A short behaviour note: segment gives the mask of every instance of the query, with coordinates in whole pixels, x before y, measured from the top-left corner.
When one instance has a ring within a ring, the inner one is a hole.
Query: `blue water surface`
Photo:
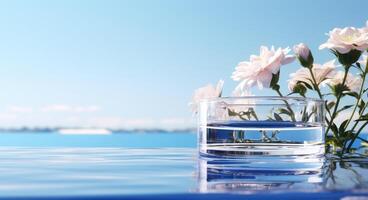
[[[20,199],[263,199],[267,198],[282,199],[336,199],[367,196],[368,192],[368,161],[364,156],[341,160],[331,157],[282,157],[278,158],[254,157],[241,160],[223,160],[215,158],[200,158],[196,149],[197,136],[193,133],[116,133],[109,135],[64,135],[57,133],[1,133],[0,148],[0,199],[7,199],[11,198]],[[360,153],[367,154],[368,150],[361,148]]]
[[[64,135],[56,132],[54,133],[16,133],[4,132],[0,134],[0,146],[30,147],[103,147],[116,147],[145,148],[175,147],[196,148],[196,139],[197,137],[195,133],[181,132],[177,133],[159,133],[161,132],[153,133],[117,133],[106,135]]]

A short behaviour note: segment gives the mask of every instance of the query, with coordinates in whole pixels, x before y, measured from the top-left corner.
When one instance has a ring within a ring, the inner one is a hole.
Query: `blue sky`
[[[260,45],[288,47],[300,42],[307,43],[313,51],[317,62],[323,63],[333,58],[327,50],[319,51],[318,46],[328,39],[325,33],[335,27],[353,26],[358,27],[364,26],[367,19],[368,1],[292,1],[269,1],[263,0],[245,1],[191,1],[187,0],[149,1],[48,1],[0,1],[0,123],[0,127],[33,126],[94,126],[98,127],[149,128],[157,127],[178,128],[192,126],[193,119],[187,105],[190,100],[193,90],[208,83],[215,83],[221,78],[225,80],[225,94],[229,94],[236,85],[229,77],[239,61],[247,60],[251,54],[258,54]],[[296,62],[282,68],[282,86],[286,89],[286,80],[289,74],[299,68]],[[256,95],[270,94],[269,90],[255,91]]]

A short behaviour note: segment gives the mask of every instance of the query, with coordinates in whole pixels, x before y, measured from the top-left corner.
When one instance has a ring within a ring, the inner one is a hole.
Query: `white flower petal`
[[[335,28],[331,31],[328,34],[329,38],[324,44],[320,45],[319,49],[323,49],[326,48],[335,50],[342,54],[345,54],[349,52],[354,49],[356,49],[360,51],[365,51],[368,47],[368,28],[366,27],[360,28],[350,27],[346,27],[342,29],[340,28]]]
[[[280,63],[283,65],[289,64],[290,63],[294,61],[295,60],[295,56],[287,55],[289,56],[284,57],[286,58]]]
[[[198,104],[201,100],[205,99],[212,98],[220,97],[223,89],[224,80],[220,80],[217,84],[216,89],[213,85],[209,84],[196,90],[195,90],[192,100],[189,104],[194,114],[198,112]]]
[[[249,62],[242,62],[238,64],[234,71],[232,75],[232,79],[236,81],[244,81],[244,85],[248,87],[252,87],[252,86],[256,85],[260,88],[264,88],[264,87],[268,88],[272,78],[272,74],[278,73],[282,65],[287,64],[293,61],[296,57],[286,54],[291,50],[288,48],[284,48],[286,49],[278,48],[276,51],[274,46],[269,49],[265,46],[260,46],[260,56],[254,55],[251,56]]]
[[[327,62],[322,65],[318,64],[314,64],[312,70],[313,74],[318,85],[322,84],[325,80],[331,78],[334,74],[335,66],[334,64],[335,60],[332,60]],[[296,86],[298,82],[302,81],[311,84],[313,83],[311,82],[312,78],[310,72],[307,68],[302,67],[294,73],[290,74],[290,78],[288,81],[288,87],[290,91],[293,91],[294,87]]]
[[[346,79],[345,84],[350,90],[351,91],[355,92],[359,92],[362,83],[362,79],[358,76],[354,76],[353,74],[349,73],[348,72]],[[345,72],[341,71],[337,71],[330,79],[326,80],[326,82],[325,83],[331,86],[334,86],[343,82],[343,77],[344,79]]]

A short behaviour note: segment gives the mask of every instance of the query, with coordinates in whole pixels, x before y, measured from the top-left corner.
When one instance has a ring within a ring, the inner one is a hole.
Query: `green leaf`
[[[340,113],[340,112],[350,108],[354,106],[355,105],[346,105],[344,106],[336,112],[337,114]]]
[[[278,121],[283,121],[283,120],[279,114],[275,113],[274,112],[274,116],[277,122]]]
[[[340,94],[344,94],[344,91],[349,91],[349,88],[345,85],[344,85],[341,83],[334,85],[330,87],[332,91],[332,92],[335,96],[339,96]]]
[[[354,97],[357,99],[359,98],[359,94],[356,92],[347,92],[343,94]]]
[[[368,121],[368,113],[366,114],[361,116],[359,119],[355,120],[356,121]]]
[[[368,88],[367,88],[363,90],[363,94],[364,93],[368,91]]]
[[[249,121],[251,118],[251,113],[248,111],[242,111],[238,113],[238,115],[241,119],[245,119],[244,116],[246,116]]]
[[[349,140],[353,139],[355,136],[352,130],[347,130],[349,131],[345,131],[344,136],[345,134],[346,139]]]
[[[308,113],[304,111],[302,115],[302,122],[307,122],[309,120],[308,117]]]
[[[253,108],[249,108],[248,110],[250,113],[252,117],[258,121],[259,120],[256,114],[256,113]]]
[[[238,113],[235,112],[228,108],[228,115],[231,116],[238,116]]]
[[[363,113],[362,112],[366,104],[362,99],[361,99],[359,103],[358,102],[359,113]]]
[[[342,134],[345,132],[345,127],[347,123],[349,120],[347,119],[343,121],[340,126],[338,131],[341,135]]]
[[[279,111],[280,114],[284,114],[290,116],[291,114],[292,113],[288,110],[284,108],[280,108]]]
[[[333,101],[327,103],[327,108],[330,110],[334,107],[336,103]]]
[[[331,127],[330,128],[336,135],[338,133],[338,129],[335,123],[332,123]]]

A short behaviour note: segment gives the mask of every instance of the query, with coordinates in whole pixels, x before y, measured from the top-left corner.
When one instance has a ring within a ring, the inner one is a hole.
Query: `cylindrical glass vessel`
[[[324,101],[310,98],[288,97],[259,97],[251,96],[249,97],[228,97],[209,99],[201,101],[199,107],[198,132],[199,150],[201,155],[208,156],[212,156],[239,157],[253,155],[267,155],[271,156],[290,155],[320,155],[324,154]]]

